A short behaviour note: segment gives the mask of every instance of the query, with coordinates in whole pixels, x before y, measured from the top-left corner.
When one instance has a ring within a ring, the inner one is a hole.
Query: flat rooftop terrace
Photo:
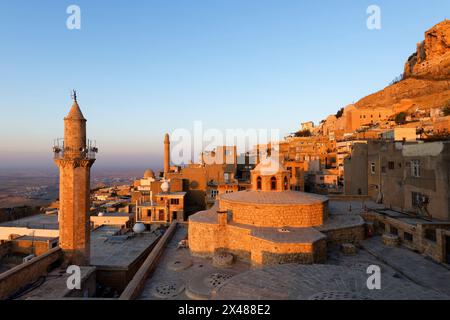
[[[15,299],[20,300],[52,300],[54,299],[59,300],[70,296],[71,292],[67,287],[67,281],[70,274],[67,273],[65,269],[59,268],[54,270],[37,281],[29,290],[18,295]],[[81,274],[81,278],[82,284],[86,278],[90,277],[92,273],[95,273],[95,267],[90,267],[82,266],[80,268]],[[80,297],[81,296],[82,292],[79,292]]]
[[[58,216],[57,214],[39,214],[16,220],[0,223],[0,227],[21,227],[33,229],[50,229],[55,230],[59,229]]]
[[[110,226],[101,226],[93,231],[91,234],[91,265],[99,267],[117,268],[121,268],[125,269],[143,254],[158,239],[159,233],[158,231],[146,232],[139,234],[128,233],[123,235],[115,235],[120,231],[120,227]]]
[[[23,258],[27,256],[27,254],[19,253],[10,253],[0,258],[0,274],[9,270],[23,263]]]

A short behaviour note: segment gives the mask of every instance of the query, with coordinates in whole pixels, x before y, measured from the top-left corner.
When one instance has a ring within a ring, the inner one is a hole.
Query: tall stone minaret
[[[90,169],[94,162],[96,149],[87,144],[86,133],[86,121],[78,105],[76,94],[74,90],[73,95],[73,104],[69,113],[64,119],[64,141],[63,145],[55,147],[55,162],[59,169],[60,175],[60,185],[59,240],[59,244],[64,253],[65,259],[68,263],[78,265],[89,265],[90,253],[90,220],[89,216],[90,206]]]
[[[169,134],[167,134],[165,135],[164,144],[164,178],[168,179],[167,178],[167,174],[169,173],[170,167],[170,141]]]

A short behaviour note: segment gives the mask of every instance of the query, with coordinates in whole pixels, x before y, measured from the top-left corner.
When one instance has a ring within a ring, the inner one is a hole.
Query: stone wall
[[[40,256],[0,274],[0,300],[8,298],[20,288],[36,280],[47,273],[50,265],[62,259],[62,253],[61,248],[57,247]]]
[[[326,239],[320,240],[310,247],[301,248],[305,251],[301,252],[299,251],[295,252],[295,245],[293,246],[287,243],[287,246],[291,246],[291,250],[284,248],[277,253],[269,252],[265,251],[261,252],[262,262],[263,265],[272,265],[292,263],[307,264],[322,263],[326,262],[327,256],[327,249]]]
[[[450,224],[438,223],[429,223],[424,220],[424,224],[412,225],[396,219],[385,216],[375,212],[364,213],[363,217],[365,220],[373,222],[377,234],[392,233],[398,235],[401,245],[430,257],[437,262],[444,262],[446,258],[445,255],[445,237],[443,236],[446,232],[450,234]],[[436,242],[426,238],[426,234],[427,230],[433,230],[436,234]],[[407,234],[412,235],[412,241],[408,239]]]
[[[11,251],[15,253],[20,253],[28,255],[33,254],[39,256],[45,253],[51,249],[51,245],[52,241],[48,240],[40,240],[22,239],[18,238],[11,241],[12,246],[11,247]],[[57,240],[56,243],[57,246]]]
[[[251,204],[239,203],[221,199],[220,202],[220,210],[231,210],[233,213],[233,221],[238,223],[263,227],[283,227],[287,226],[294,227],[302,227],[319,226],[323,224],[326,215],[328,211],[328,202],[317,203],[309,205],[280,205],[272,204],[268,205],[262,204]]]
[[[344,228],[335,229],[331,230],[321,231],[323,233],[327,236],[327,243],[331,244],[354,243],[359,243],[365,239],[365,228],[364,224],[359,226],[355,226]]]
[[[14,235],[14,237],[32,235],[36,237],[50,237],[54,238],[59,237],[59,230],[49,229],[31,229],[23,227],[0,227],[0,240],[10,240],[12,235]]]
[[[251,261],[254,265],[288,263],[294,262],[299,263],[320,263],[326,261],[326,240],[322,239],[314,243],[294,243],[274,242],[259,238],[251,235],[251,229],[234,225],[224,225],[193,222],[191,221],[189,227],[189,247],[192,254],[197,256],[210,257],[215,253],[221,251],[225,251],[233,254],[237,258],[244,261]]]
[[[151,274],[155,268],[164,249],[166,245],[170,240],[174,234],[176,230],[177,226],[177,222],[175,220],[166,231],[164,234],[157,242],[150,253],[134,275],[131,280],[123,291],[119,298],[121,300],[129,300],[137,298],[145,285],[145,281]]]

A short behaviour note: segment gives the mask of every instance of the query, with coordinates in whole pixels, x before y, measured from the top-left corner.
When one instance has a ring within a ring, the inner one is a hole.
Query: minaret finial
[[[76,90],[72,90],[72,92],[71,96],[75,103],[76,101],[77,103],[77,94]]]

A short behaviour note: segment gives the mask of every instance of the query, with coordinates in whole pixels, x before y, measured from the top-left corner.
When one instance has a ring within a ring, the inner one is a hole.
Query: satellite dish
[[[136,223],[133,227],[133,231],[137,234],[143,233],[146,229],[145,225],[142,223]]]
[[[161,190],[164,192],[168,192],[170,188],[170,186],[168,182],[166,181],[164,181],[161,185]]]

